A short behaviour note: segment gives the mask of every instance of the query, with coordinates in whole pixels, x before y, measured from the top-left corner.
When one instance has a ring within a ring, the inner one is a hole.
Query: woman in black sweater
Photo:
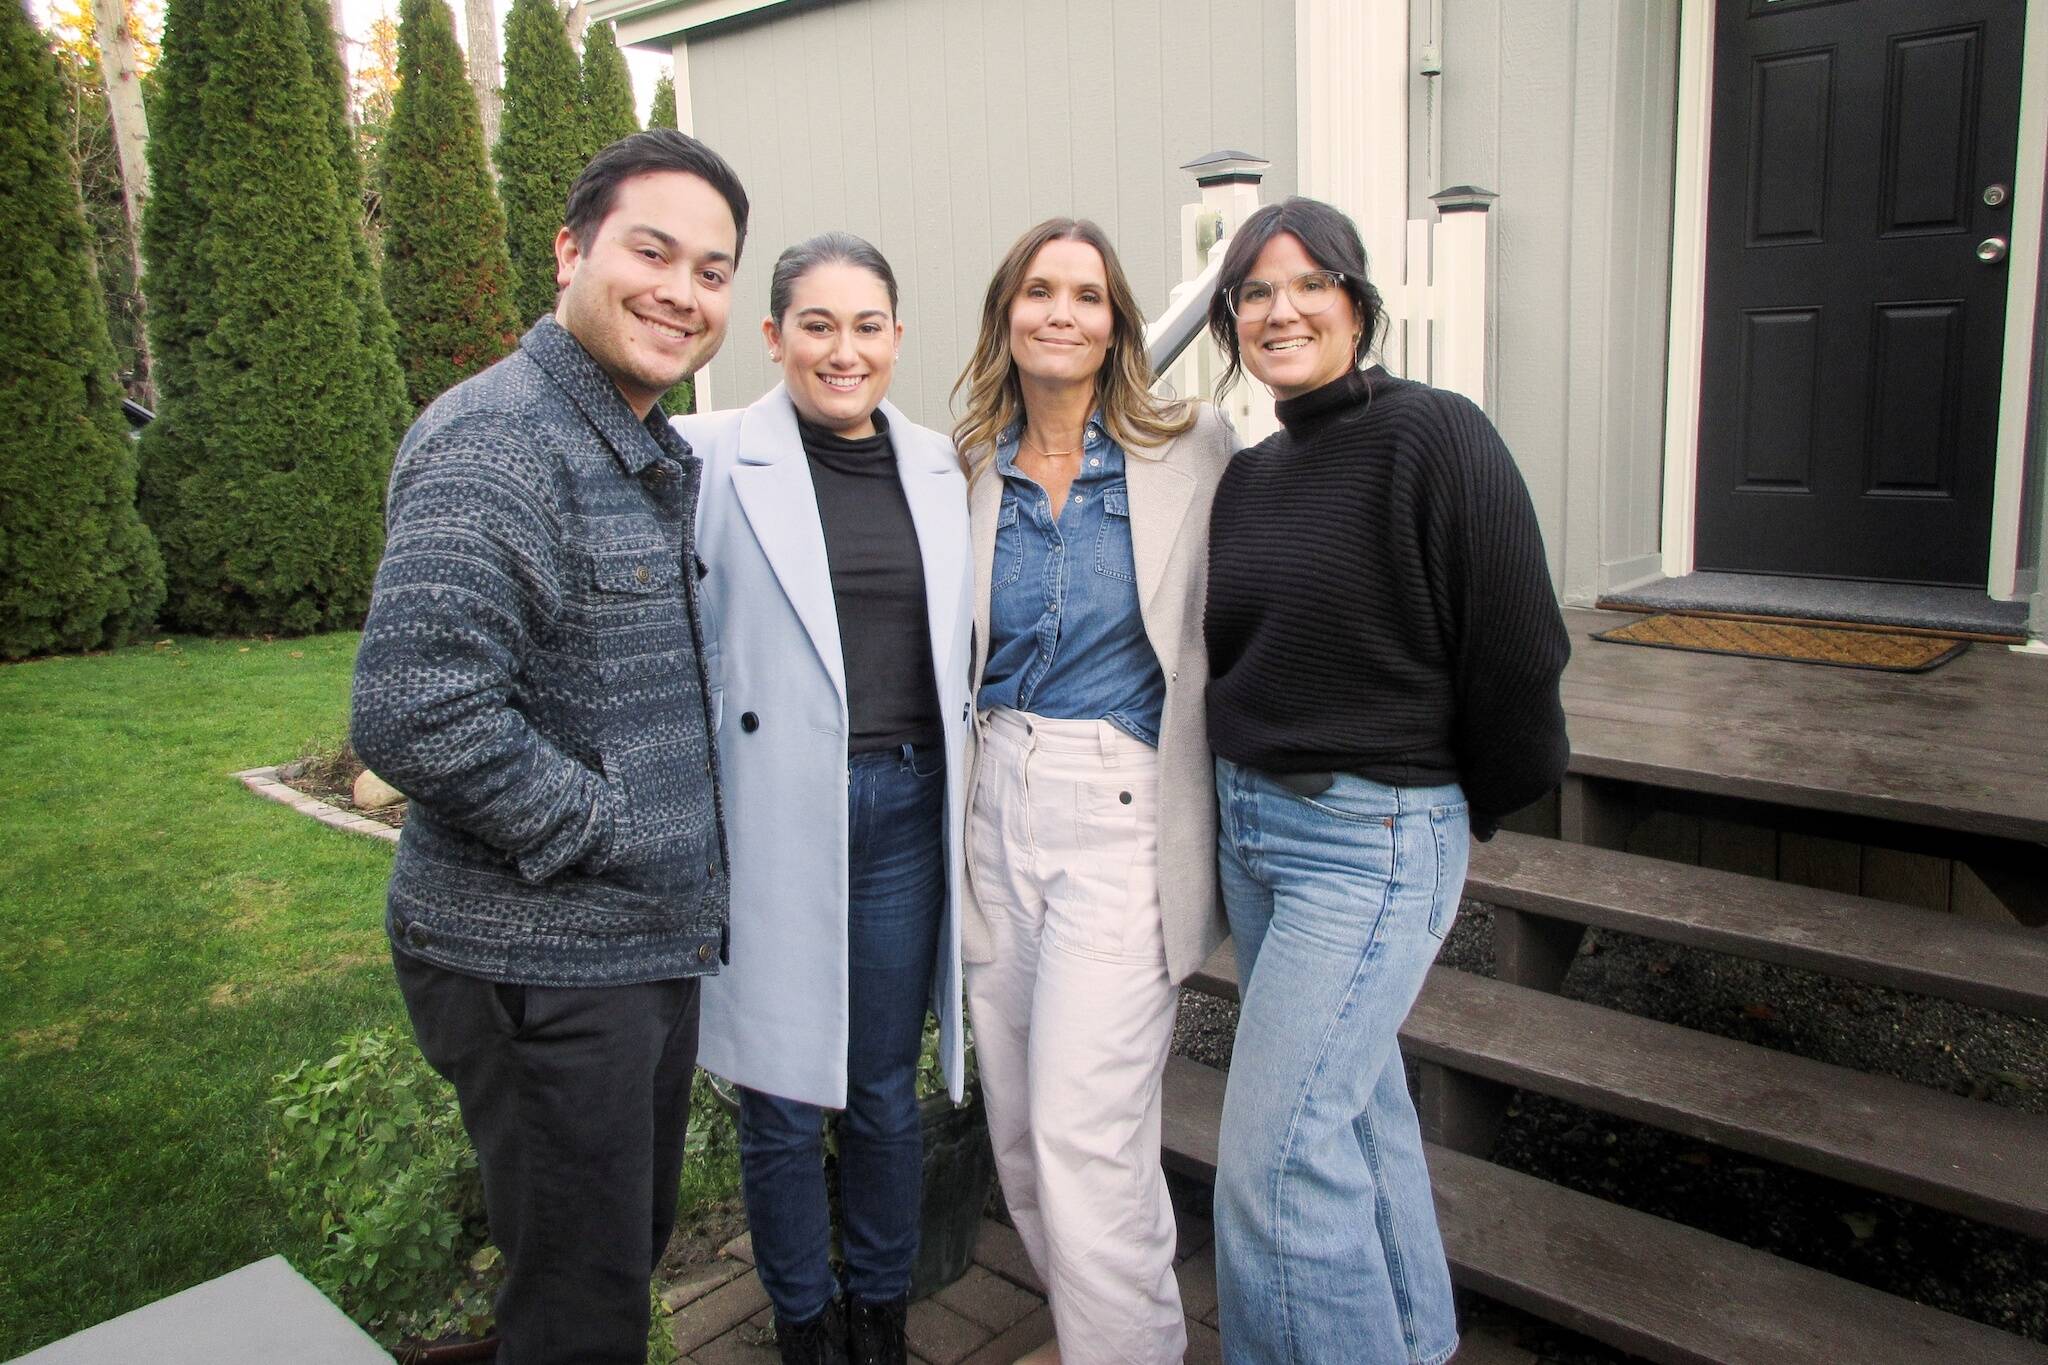
[[[1254,213],[1228,244],[1209,327],[1231,362],[1225,386],[1243,370],[1272,389],[1283,430],[1234,458],[1213,505],[1206,635],[1209,654],[1208,723],[1220,802],[1219,871],[1239,964],[1243,1000],[1222,1126],[1215,1213],[1225,1358],[1243,1362],[1443,1362],[1457,1346],[1449,1279],[1396,1036],[1458,907],[1470,842],[1560,781],[1568,752],[1557,681],[1569,652],[1530,498],[1511,457],[1485,415],[1465,398],[1363,367],[1382,313],[1355,227],[1331,205],[1297,197]]]

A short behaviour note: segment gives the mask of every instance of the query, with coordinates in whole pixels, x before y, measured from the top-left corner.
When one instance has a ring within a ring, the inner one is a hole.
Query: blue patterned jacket
[[[724,948],[729,886],[713,749],[693,529],[702,466],[657,410],[642,423],[584,348],[551,318],[541,319],[515,353],[442,395],[418,419],[400,447],[388,492],[387,542],[357,660],[350,731],[358,756],[412,800],[388,894],[386,927],[397,950],[490,981],[551,985],[623,984],[715,972]]]

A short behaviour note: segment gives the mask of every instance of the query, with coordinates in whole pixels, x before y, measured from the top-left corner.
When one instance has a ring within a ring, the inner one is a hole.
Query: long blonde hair
[[[1019,238],[997,267],[987,289],[975,351],[950,392],[956,404],[965,392],[964,410],[952,434],[971,475],[991,463],[999,437],[1024,416],[1022,390],[1009,344],[1009,312],[1032,262],[1046,243],[1059,240],[1077,241],[1095,248],[1104,263],[1113,327],[1105,361],[1096,378],[1096,402],[1109,435],[1128,450],[1156,447],[1188,430],[1196,418],[1191,404],[1159,398],[1150,392],[1154,379],[1146,353],[1142,315],[1117,256],[1101,228],[1089,220],[1058,216],[1034,226]]]

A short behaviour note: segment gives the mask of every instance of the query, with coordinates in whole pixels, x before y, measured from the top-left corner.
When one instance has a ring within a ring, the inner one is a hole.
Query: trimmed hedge
[[[0,658],[124,643],[149,626],[165,591],[157,545],[136,511],[135,456],[121,408],[122,394],[76,171],[64,140],[64,81],[45,39],[19,4],[0,6],[0,239],[9,245],[0,255],[0,405]]]
[[[494,192],[482,142],[480,116],[445,0],[402,0],[397,63],[401,82],[383,149],[384,292],[398,327],[398,351],[412,404],[422,407],[448,388],[511,351],[519,337],[503,211]]]

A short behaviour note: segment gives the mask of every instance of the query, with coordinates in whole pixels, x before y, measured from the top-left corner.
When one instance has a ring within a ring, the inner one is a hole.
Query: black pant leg
[[[500,1365],[642,1365],[648,1326],[648,1279],[674,1211],[687,1109],[687,1077],[694,1063],[698,982],[691,979],[589,989],[500,985],[437,967],[395,952],[402,991],[424,1055],[454,1085],[483,1176],[492,1239],[506,1258],[506,1280],[497,1303]]]

